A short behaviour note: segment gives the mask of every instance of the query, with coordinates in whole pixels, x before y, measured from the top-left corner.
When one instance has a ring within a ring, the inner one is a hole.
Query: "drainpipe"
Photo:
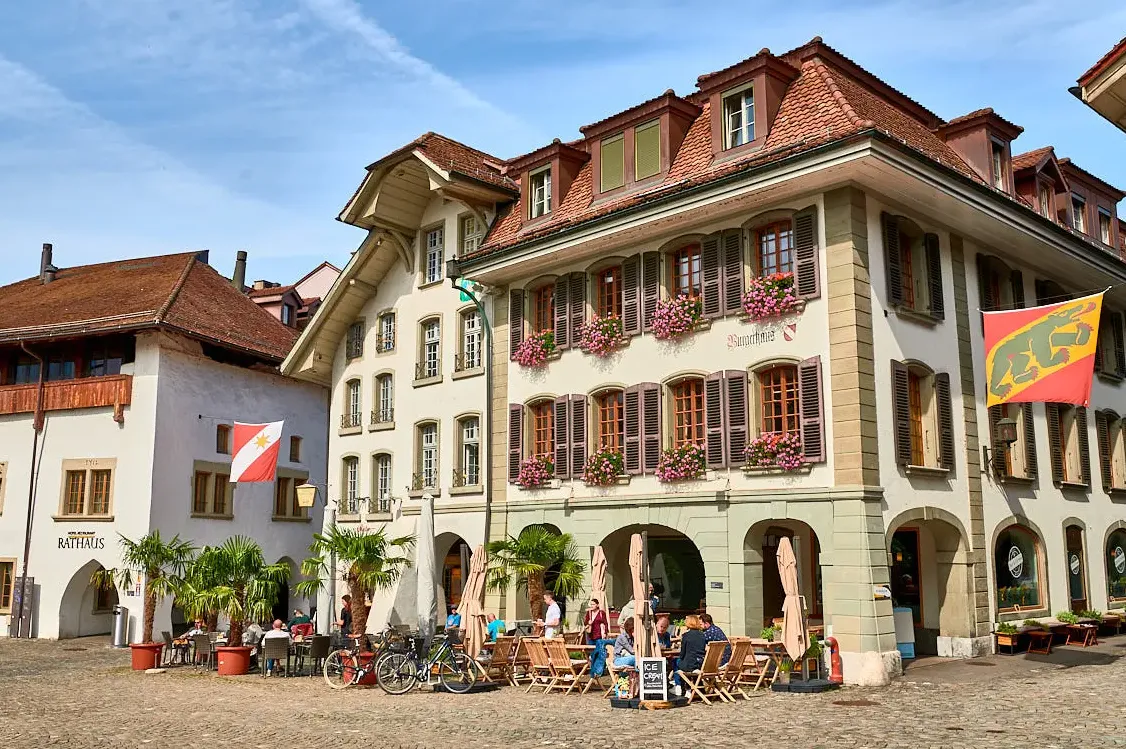
[[[39,435],[43,427],[44,362],[42,358],[27,348],[26,344],[21,339],[20,347],[29,356],[38,362],[38,377],[35,408],[33,416],[33,436],[32,451],[29,466],[29,485],[23,556],[22,561],[22,586],[19,605],[17,612],[17,636],[22,635],[22,625],[28,589],[26,583],[28,575],[28,564],[31,545],[37,478],[36,467],[37,463]],[[29,625],[27,634],[30,638],[32,628]]]

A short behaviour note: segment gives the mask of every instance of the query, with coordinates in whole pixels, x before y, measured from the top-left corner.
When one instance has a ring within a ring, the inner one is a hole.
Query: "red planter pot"
[[[154,668],[159,665],[161,658],[161,654],[164,644],[160,643],[149,642],[130,644],[131,654],[132,669],[142,671]]]
[[[362,685],[377,685],[377,679],[374,670],[365,674],[358,683]],[[358,658],[362,667],[369,664],[374,657],[374,653],[368,652],[358,654]],[[350,680],[355,670],[350,666],[345,666],[345,678]]]
[[[218,667],[218,675],[225,676],[244,675],[249,671],[250,657],[252,648],[244,646],[220,646],[216,648]]]

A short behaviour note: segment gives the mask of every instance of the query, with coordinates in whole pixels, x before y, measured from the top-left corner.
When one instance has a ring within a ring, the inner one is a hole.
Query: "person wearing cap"
[[[449,614],[446,621],[446,629],[456,629],[461,627],[461,615],[457,611],[457,607],[451,604],[449,607]]]

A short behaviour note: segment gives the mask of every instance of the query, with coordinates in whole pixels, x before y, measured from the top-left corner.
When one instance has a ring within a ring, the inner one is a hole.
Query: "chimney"
[[[236,260],[232,283],[236,289],[241,293],[243,291],[245,284],[246,270],[247,252],[239,250],[236,254]]]
[[[58,269],[52,262],[53,245],[50,243],[43,243],[42,248],[41,256],[40,279],[43,284],[49,283],[54,280]]]

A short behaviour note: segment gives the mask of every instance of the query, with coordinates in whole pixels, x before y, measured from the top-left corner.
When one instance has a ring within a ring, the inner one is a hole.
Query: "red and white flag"
[[[253,424],[235,423],[233,432],[234,452],[231,468],[230,483],[269,482],[274,481],[284,421],[280,421],[264,424]]]

